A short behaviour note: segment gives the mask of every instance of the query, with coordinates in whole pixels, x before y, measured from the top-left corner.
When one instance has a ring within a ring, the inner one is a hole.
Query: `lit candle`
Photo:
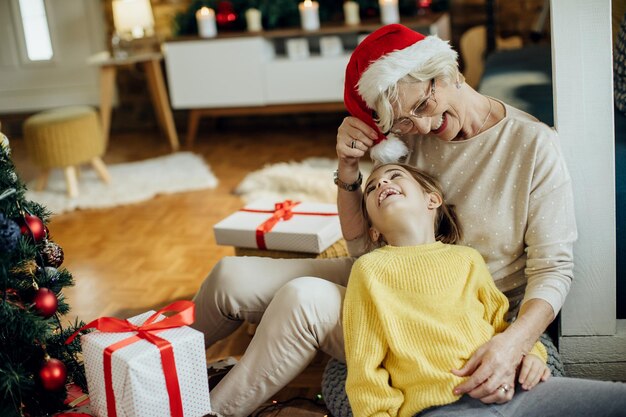
[[[320,29],[319,13],[318,11],[319,7],[319,3],[315,1],[305,0],[304,2],[299,4],[299,7],[301,23],[302,28],[307,31],[314,31]]]
[[[357,25],[360,23],[359,8],[359,4],[355,1],[346,1],[343,6],[344,13],[345,19],[345,23],[348,25]]]
[[[215,13],[213,9],[207,7],[203,7],[196,12],[196,16],[198,31],[199,36],[205,38],[214,37],[217,35],[217,31],[215,17]]]
[[[255,8],[251,8],[245,11],[245,15],[247,26],[247,30],[251,32],[257,32],[262,30],[262,22],[261,18],[262,16],[261,11]]]
[[[400,21],[398,4],[398,0],[379,0],[381,19],[382,24],[386,25],[388,24],[397,23]]]

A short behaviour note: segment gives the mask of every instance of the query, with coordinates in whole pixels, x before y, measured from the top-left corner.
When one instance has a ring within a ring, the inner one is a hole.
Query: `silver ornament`
[[[10,156],[11,152],[10,147],[9,140],[4,134],[0,132],[0,150],[8,156]]]

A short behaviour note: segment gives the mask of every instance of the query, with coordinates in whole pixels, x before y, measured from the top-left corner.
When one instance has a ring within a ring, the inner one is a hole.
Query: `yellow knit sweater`
[[[343,310],[344,337],[348,370],[346,390],[355,417],[372,416],[391,416],[410,417],[428,407],[452,403],[460,397],[453,394],[453,388],[465,380],[452,374],[450,369],[460,369],[478,348],[507,327],[504,316],[508,309],[508,300],[496,287],[480,254],[473,248],[437,243],[408,247],[385,246],[359,258],[353,266],[346,293]],[[538,341],[531,352],[546,360],[546,350]]]

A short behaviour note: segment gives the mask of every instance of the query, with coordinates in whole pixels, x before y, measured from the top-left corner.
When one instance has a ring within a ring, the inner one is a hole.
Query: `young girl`
[[[487,405],[468,396],[461,397],[453,391],[464,379],[459,371],[478,348],[507,327],[504,317],[509,307],[507,298],[497,289],[481,255],[474,249],[453,244],[461,240],[461,229],[452,208],[444,204],[441,189],[433,178],[409,166],[397,164],[377,166],[364,187],[363,207],[369,228],[368,233],[376,249],[360,257],[353,266],[346,293],[343,310],[344,337],[348,370],[346,389],[354,416],[383,416],[446,415],[490,415],[488,407],[508,407],[508,413],[495,415],[549,415],[539,407],[554,400],[557,408],[569,401],[562,397],[562,390],[584,391],[574,380],[559,378],[565,384],[536,384],[548,380],[550,373],[546,365],[546,350],[539,342],[522,358],[518,378],[524,391],[514,396],[514,381],[495,381],[493,395],[483,400],[504,405]],[[611,398],[625,393],[624,386],[607,389],[612,383],[604,383],[596,389]],[[542,391],[531,400],[526,395],[533,390]],[[587,385],[582,396],[592,401]],[[539,390],[543,386],[552,388]]]

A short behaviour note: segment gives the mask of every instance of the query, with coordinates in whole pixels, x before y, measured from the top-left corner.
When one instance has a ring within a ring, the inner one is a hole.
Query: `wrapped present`
[[[178,301],[156,312],[151,311],[125,320],[105,317],[95,320],[82,328],[95,328],[99,330],[82,336],[81,341],[90,400],[90,409],[96,417],[165,416],[188,417],[203,416],[211,411],[205,357],[204,337],[201,333],[187,326],[194,320],[194,304],[189,301]],[[165,317],[162,313],[174,311],[178,314]],[[66,342],[71,342],[78,332]]]
[[[336,204],[297,202],[289,200],[277,203],[266,200],[259,200],[248,205],[214,225],[214,232],[217,244],[266,250],[283,250],[295,252],[321,253],[342,237]]]

